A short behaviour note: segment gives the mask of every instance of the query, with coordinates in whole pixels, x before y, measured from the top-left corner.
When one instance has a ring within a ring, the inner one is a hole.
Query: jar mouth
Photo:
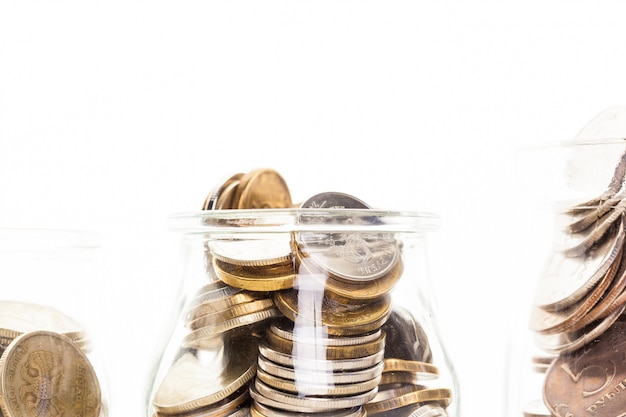
[[[278,233],[296,231],[304,232],[337,231],[368,231],[398,233],[420,233],[437,230],[440,223],[439,216],[433,213],[408,211],[394,211],[370,209],[322,209],[294,208],[292,209],[249,209],[211,210],[177,213],[169,217],[170,230],[186,233],[227,233],[231,234],[244,233]]]

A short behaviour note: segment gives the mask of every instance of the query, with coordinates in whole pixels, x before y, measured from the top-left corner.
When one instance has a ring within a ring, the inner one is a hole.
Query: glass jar
[[[97,252],[100,237],[94,232],[61,230],[25,229],[0,229],[0,273],[4,281],[0,302],[0,405],[3,416],[55,416],[68,415],[88,417],[106,417],[109,409],[109,394],[105,364],[99,350],[101,333],[100,281],[98,273]]]
[[[271,208],[242,210],[210,210],[173,216],[173,228],[180,232],[182,269],[180,314],[173,329],[168,334],[163,353],[155,368],[147,405],[147,416],[292,416],[455,416],[459,401],[457,382],[437,328],[427,263],[427,234],[438,226],[438,217],[425,213],[381,211],[370,209]]]
[[[519,178],[520,194],[517,241],[521,245],[515,250],[525,258],[516,269],[516,294],[521,295],[510,337],[506,415],[511,417],[590,416],[620,416],[626,414],[626,365],[623,347],[626,337],[623,312],[626,305],[626,278],[624,212],[626,185],[626,141],[613,135],[626,126],[623,108],[611,108],[593,119],[575,140],[522,150],[520,154]]]

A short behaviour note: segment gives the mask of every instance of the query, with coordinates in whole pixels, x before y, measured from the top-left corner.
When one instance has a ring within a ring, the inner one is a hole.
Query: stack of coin
[[[588,413],[599,416],[621,415],[626,409],[623,402],[617,407],[598,407],[607,399],[616,397],[615,389],[621,392],[626,365],[622,360],[615,362],[610,370],[603,365],[617,346],[625,341],[623,333],[615,330],[620,324],[626,304],[626,219],[626,152],[616,166],[608,188],[596,198],[573,206],[558,216],[565,224],[555,242],[555,247],[538,285],[530,319],[530,328],[534,333],[535,344],[544,353],[533,358],[533,369],[545,374],[542,396],[546,411],[543,415],[564,416]],[[527,411],[527,415],[540,415],[535,411]],[[537,406],[534,402],[529,407],[536,411]],[[613,406],[620,401],[612,401]]]
[[[99,417],[105,412],[98,377],[87,356],[89,345],[85,330],[78,322],[55,308],[27,302],[2,300],[0,304],[0,401],[1,415],[7,417],[18,417],[30,415],[46,416],[61,415],[79,410],[83,417]]]
[[[312,232],[294,231],[263,236],[256,234],[242,238],[211,236],[206,243],[207,283],[194,294],[186,304],[184,319],[187,332],[182,338],[179,354],[152,400],[157,416],[229,416],[237,411],[257,417],[278,417],[290,415],[340,416],[445,416],[451,397],[451,389],[429,387],[426,382],[438,379],[439,371],[432,363],[432,355],[426,334],[410,313],[393,305],[391,291],[403,274],[402,245],[391,233],[369,232],[367,226],[381,224],[376,216],[364,219],[363,232],[344,232],[324,218],[303,215],[298,221],[321,225]],[[367,204],[348,194],[332,192],[318,194],[299,204],[293,204],[287,184],[276,171],[267,168],[233,175],[209,194],[203,205],[203,210],[254,209],[333,209],[334,220],[354,222],[348,210],[370,209]],[[223,360],[224,356],[238,359],[236,364]],[[201,361],[209,352],[212,359]],[[248,390],[239,396],[239,388]]]

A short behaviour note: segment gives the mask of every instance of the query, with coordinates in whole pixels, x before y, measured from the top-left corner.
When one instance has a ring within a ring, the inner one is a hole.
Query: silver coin
[[[253,402],[251,409],[257,414],[264,417],[293,417],[293,413],[286,411],[270,407],[258,402]],[[365,417],[365,410],[361,407],[354,407],[354,408],[343,410],[337,410],[330,412],[325,412],[315,413],[315,417]]]
[[[317,336],[318,328],[302,325],[295,326],[291,320],[285,319],[278,319],[273,321],[269,328],[271,332],[282,338],[298,343],[309,343],[321,346],[351,346],[364,344],[373,342],[380,339],[382,333],[381,329],[363,335],[351,336],[331,337]]]
[[[441,406],[435,403],[433,404],[427,404],[420,406],[410,414],[406,417],[447,417],[447,411]]]
[[[328,209],[370,209],[371,207],[359,199],[351,195],[338,192],[325,192],[312,196],[301,204],[301,208]]]
[[[214,240],[208,242],[209,249],[214,257],[224,262],[231,263],[236,265],[253,266],[262,266],[278,264],[290,262],[292,258],[291,243],[291,236],[288,234],[279,234],[270,239]]]
[[[620,219],[620,227],[613,230],[610,235],[600,244],[583,255],[575,257],[569,257],[559,251],[554,252],[549,260],[545,273],[540,279],[535,298],[536,305],[546,310],[557,311],[572,305],[584,297],[598,282],[605,274],[618,257],[624,241],[624,221]]]

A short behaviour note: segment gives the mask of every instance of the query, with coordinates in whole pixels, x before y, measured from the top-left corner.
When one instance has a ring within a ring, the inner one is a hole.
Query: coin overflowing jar
[[[429,288],[425,255],[425,234],[436,227],[436,215],[375,210],[353,195],[336,192],[318,193],[301,203],[293,203],[285,180],[273,169],[260,169],[231,176],[207,196],[201,211],[173,216],[174,227],[183,233],[184,262],[183,301],[176,329],[172,332],[152,384],[148,416],[320,416],[455,416],[458,398],[456,381],[433,326],[432,294],[422,288]]]

